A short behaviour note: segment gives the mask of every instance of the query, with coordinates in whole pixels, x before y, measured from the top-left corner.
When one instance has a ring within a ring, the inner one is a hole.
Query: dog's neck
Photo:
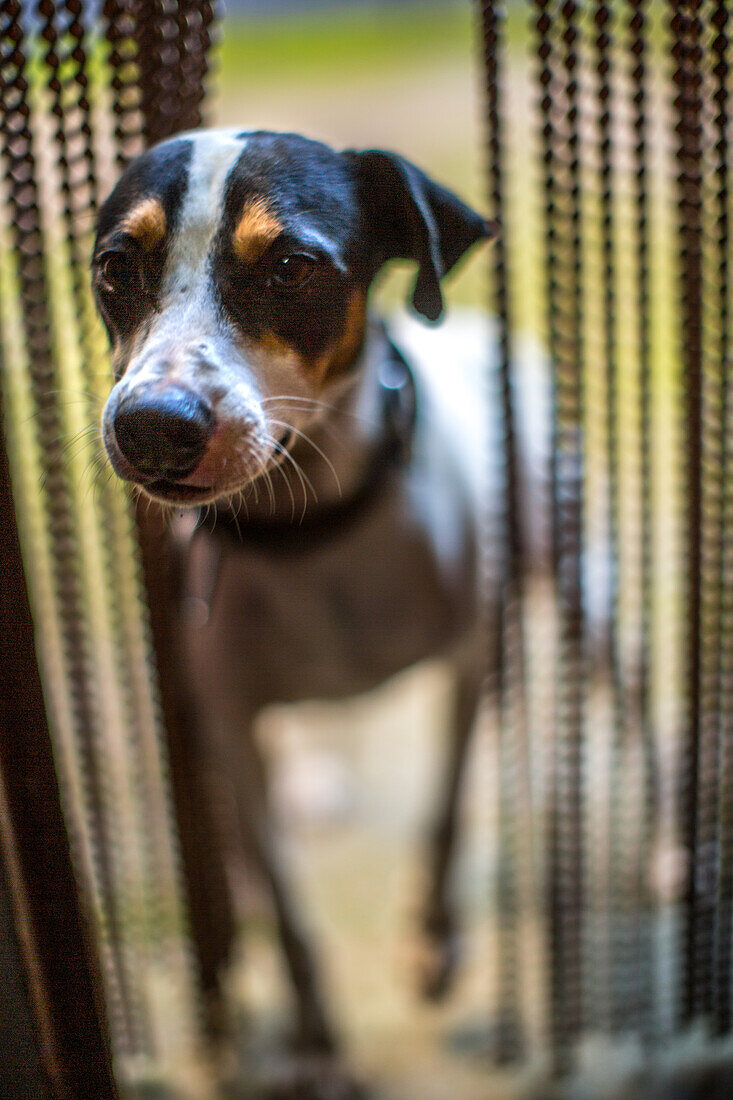
[[[321,416],[298,436],[276,470],[256,480],[245,494],[240,519],[266,523],[273,520],[299,520],[302,516],[338,507],[358,494],[383,443],[384,431],[384,401],[380,372],[388,347],[387,336],[381,323],[373,321],[368,324],[363,344],[355,362],[341,384],[330,396]]]

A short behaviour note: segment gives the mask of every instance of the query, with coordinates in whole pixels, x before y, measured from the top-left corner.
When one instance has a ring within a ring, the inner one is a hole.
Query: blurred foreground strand
[[[521,909],[522,871],[532,873],[523,860],[522,824],[531,809],[526,803],[529,790],[529,767],[526,749],[526,715],[524,705],[523,682],[525,673],[522,611],[523,552],[519,516],[518,461],[515,416],[511,391],[511,327],[505,238],[502,231],[492,246],[492,307],[498,322],[497,376],[487,387],[488,400],[498,402],[501,409],[504,476],[503,481],[502,547],[484,547],[484,555],[500,554],[500,562],[489,562],[487,568],[498,567],[505,579],[500,613],[497,683],[488,686],[499,691],[499,794],[498,823],[500,850],[496,879],[497,957],[498,968],[495,1055],[499,1063],[519,1061],[524,1044],[522,1032],[519,975],[519,916]],[[504,198],[505,182],[502,77],[505,13],[494,3],[482,3],[485,91],[486,100],[489,186],[492,218],[502,227],[507,219]],[[491,667],[496,656],[495,623],[487,623],[487,659]],[[494,502],[486,501],[486,509],[494,508]]]
[[[2,229],[2,329],[6,428],[13,464],[14,486],[35,618],[44,627],[37,635],[61,789],[80,890],[92,900],[89,914],[101,964],[116,1074],[125,1088],[151,1076],[190,1075],[201,1042],[169,784],[146,610],[136,556],[134,521],[124,492],[99,465],[98,440],[89,434],[108,389],[108,354],[90,294],[87,262],[99,199],[110,187],[117,169],[152,140],[199,124],[213,13],[209,4],[108,2],[102,11],[79,0],[41,0],[33,6],[2,0],[2,146],[7,198]],[[163,607],[158,590],[157,621],[173,609]],[[80,1020],[94,1012],[79,999]],[[75,1072],[85,1075],[82,1055]],[[97,1083],[97,1098],[108,1093]]]
[[[535,801],[531,845],[544,853],[545,904],[521,908],[517,920],[538,927],[548,964],[547,998],[540,1016],[557,1074],[576,1068],[580,1041],[592,1033],[633,1037],[647,1049],[702,1022],[720,1036],[731,1027],[733,752],[731,719],[730,414],[730,11],[718,1],[659,4],[644,0],[583,5],[567,0],[535,0],[526,12],[534,28],[535,113],[520,119],[510,103],[518,62],[509,42],[498,46],[499,6],[483,3],[492,211],[503,223],[503,244],[492,257],[504,392],[507,590],[518,595],[525,645],[504,651],[502,740],[514,737],[513,755],[527,737]],[[517,340],[511,305],[528,291],[514,282],[530,234],[512,218],[512,187],[532,226],[532,247],[544,263],[538,302],[552,377],[553,439],[547,459],[548,511],[553,533],[554,577],[549,604],[532,581],[523,593],[515,588],[513,455],[519,381],[506,349]],[[508,938],[496,1016],[520,1027],[538,981]],[[516,860],[517,838],[500,821],[496,867],[499,929],[507,888],[505,866]],[[524,730],[506,701],[519,693],[530,724]],[[501,777],[507,806],[516,796],[511,771]],[[543,707],[545,677],[551,678],[555,712]],[[546,621],[554,623],[549,643],[540,641]]]

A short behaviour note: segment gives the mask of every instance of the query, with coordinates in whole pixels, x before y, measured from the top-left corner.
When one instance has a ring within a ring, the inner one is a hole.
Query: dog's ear
[[[433,181],[412,163],[399,155],[378,150],[350,151],[346,155],[352,159],[367,229],[376,256],[377,266],[393,258],[411,259],[419,264],[412,300],[415,310],[431,321],[437,321],[443,313],[443,300],[439,281],[477,240],[496,236],[496,226],[488,222],[451,192]]]

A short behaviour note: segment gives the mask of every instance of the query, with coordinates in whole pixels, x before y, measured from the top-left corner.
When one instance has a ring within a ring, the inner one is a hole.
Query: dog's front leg
[[[283,953],[292,980],[297,1012],[296,1040],[299,1049],[330,1054],[336,1047],[334,1032],[324,1007],[314,954],[289,888],[275,832],[270,821],[267,767],[255,733],[255,716],[259,709],[251,704],[245,659],[236,643],[242,624],[231,616],[231,609],[237,606],[242,596],[227,589],[227,566],[232,564],[220,545],[203,533],[194,539],[189,562],[187,587],[192,608],[187,636],[188,668],[196,690],[202,724],[202,752],[206,753],[223,848],[233,854],[236,862],[244,855],[270,895]]]
[[[438,812],[429,837],[427,894],[420,919],[425,951],[421,958],[420,982],[423,995],[432,1000],[441,1000],[450,991],[458,960],[458,933],[453,878],[461,800],[466,768],[480,696],[481,675],[474,669],[460,669],[456,676],[449,720],[447,756]]]
[[[299,1051],[331,1055],[337,1047],[335,1032],[328,1018],[321,990],[316,958],[288,883],[277,838],[271,822],[268,807],[266,767],[251,725],[237,731],[236,757],[237,761],[237,798],[243,844],[270,892],[281,945],[294,990],[297,1024],[295,1039]]]
[[[269,1061],[264,1065],[256,1064],[252,1071],[261,1090],[256,1093],[271,1100],[361,1100],[363,1093],[338,1055],[335,1030],[324,1005],[315,954],[304,929],[297,906],[290,891],[268,809],[267,770],[246,705],[229,678],[217,678],[218,664],[206,666],[214,676],[207,677],[206,705],[202,707],[212,793],[220,811],[215,817],[223,829],[222,842],[230,851],[243,850],[250,873],[258,875],[271,897],[281,946],[294,991],[296,1022],[293,1052],[283,1054],[276,1066]],[[236,809],[230,805],[229,791],[234,793]]]
[[[314,953],[301,921],[297,906],[290,892],[284,872],[276,838],[268,817],[266,773],[262,756],[251,726],[242,732],[238,745],[239,808],[244,842],[253,862],[270,889],[281,944],[294,989],[297,1017],[295,1058],[283,1060],[270,1079],[265,1082],[263,1096],[271,1100],[365,1100],[364,1092],[338,1057],[336,1037],[325,1008]]]

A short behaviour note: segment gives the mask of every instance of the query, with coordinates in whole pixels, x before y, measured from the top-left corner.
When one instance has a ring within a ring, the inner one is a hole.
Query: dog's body
[[[312,510],[302,516],[297,475],[274,487],[276,508],[263,485],[259,502],[248,501],[247,514],[211,516],[209,522],[218,551],[216,592],[204,644],[218,670],[230,664],[242,702],[253,713],[270,704],[308,699],[340,699],[371,690],[399,671],[429,657],[443,656],[469,673],[478,653],[474,630],[477,620],[475,511],[473,497],[429,389],[429,378],[413,368],[401,385],[415,392],[405,395],[406,404],[415,404],[415,424],[405,423],[404,452],[384,457],[376,483],[364,494],[361,483],[372,474],[352,468],[354,455],[368,458],[382,447],[385,429],[380,367],[393,369],[394,353],[381,326],[374,326],[365,341],[357,385],[346,401],[291,451],[305,477],[314,485]],[[296,497],[294,521],[290,490]]]
[[[427,985],[436,994],[448,983],[453,957],[453,918],[447,889],[460,780],[488,653],[479,625],[477,492],[460,457],[461,427],[451,424],[428,376],[406,368],[380,324],[367,320],[366,295],[373,275],[389,257],[411,258],[420,265],[412,304],[433,321],[441,312],[440,278],[472,243],[489,234],[483,220],[401,158],[377,152],[339,154],[294,135],[212,133],[185,136],[158,147],[130,168],[102,210],[95,256],[97,298],[112,338],[117,382],[103,415],[103,436],[115,470],[156,498],[177,505],[218,504],[194,538],[196,581],[208,612],[189,632],[191,669],[213,766],[236,781],[242,834],[271,888],[285,949],[297,992],[301,1041],[327,1050],[333,1042],[310,953],[281,875],[267,817],[264,771],[251,726],[265,705],[311,698],[340,698],[366,691],[425,657],[444,657],[454,669],[456,688],[448,776],[431,849],[431,884],[423,921],[438,955]]]

